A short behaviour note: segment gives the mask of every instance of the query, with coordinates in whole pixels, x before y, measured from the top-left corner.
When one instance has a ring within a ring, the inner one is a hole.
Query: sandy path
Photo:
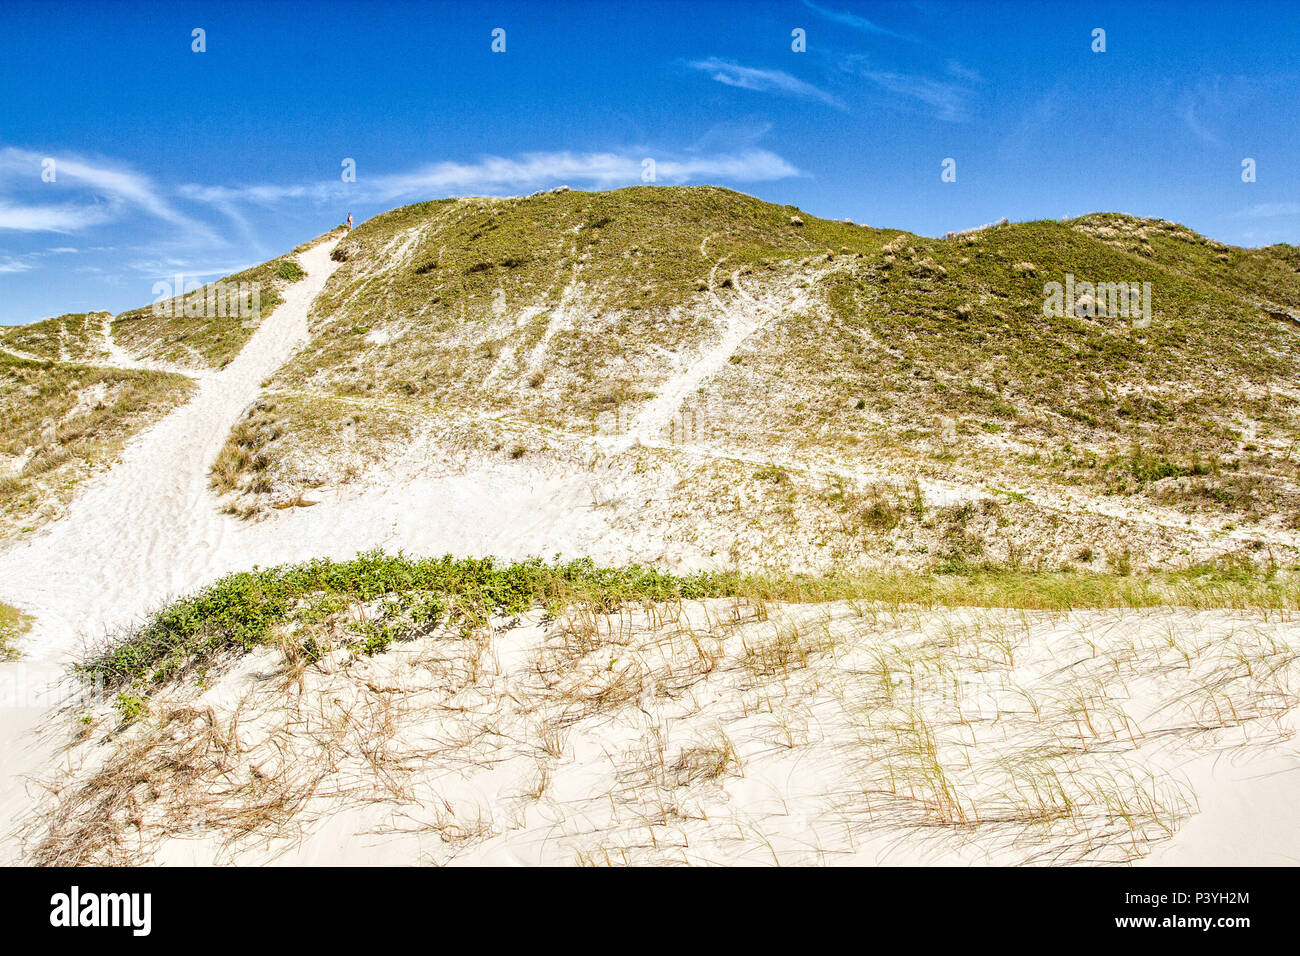
[[[68,651],[70,636],[124,623],[114,619],[115,612],[136,613],[201,579],[237,521],[218,512],[208,486],[208,471],[229,431],[266,379],[306,340],[308,308],[338,264],[328,258],[334,243],[325,243],[301,255],[307,277],[286,290],[284,303],[262,323],[238,357],[219,373],[203,377],[194,398],[128,445],[121,463],[93,483],[73,501],[66,516],[43,533],[0,555],[0,595],[38,613],[37,629],[30,656],[39,660]]]
[[[225,568],[242,563],[233,540],[238,521],[219,512],[208,488],[208,470],[230,430],[262,384],[308,336],[307,317],[310,306],[338,264],[329,259],[333,241],[300,255],[307,277],[286,290],[283,304],[261,324],[239,356],[220,372],[201,377],[195,397],[128,444],[121,463],[90,483],[73,501],[64,517],[41,533],[0,553],[0,598],[32,612],[35,627],[23,645],[24,659],[0,666],[0,735],[6,751],[0,765],[0,819],[14,821],[27,803],[26,775],[49,765],[51,743],[29,733],[46,722],[47,705],[58,699],[51,687],[82,643],[129,622],[169,597],[205,582]],[[0,861],[12,859],[13,837],[0,834]]]
[[[38,356],[19,350],[6,347],[0,346],[0,352],[12,357],[23,361],[40,362],[47,361]]]
[[[731,303],[723,303],[715,292],[715,278],[722,259],[710,271],[708,295],[720,313],[721,337],[674,376],[659,386],[655,397],[641,407],[625,433],[599,440],[614,455],[636,444],[651,445],[657,442],[660,434],[688,397],[706,381],[725,368],[731,358],[750,337],[781,315],[795,314],[810,306],[806,289],[778,289],[758,300],[741,286],[739,269],[730,274],[731,285],[738,295]],[[808,287],[815,285],[815,277]]]

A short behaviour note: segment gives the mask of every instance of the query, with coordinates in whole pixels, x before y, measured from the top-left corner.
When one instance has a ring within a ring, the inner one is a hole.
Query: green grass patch
[[[372,654],[444,626],[469,635],[493,616],[514,616],[538,606],[554,613],[581,607],[601,614],[624,606],[731,597],[757,602],[809,603],[850,600],[891,607],[997,607],[1060,611],[1081,608],[1132,608],[1155,607],[1300,609],[1300,573],[1295,569],[1261,569],[1245,563],[1223,563],[1139,576],[1076,571],[1036,572],[951,562],[939,572],[891,571],[850,575],[780,576],[717,571],[677,575],[638,565],[602,568],[588,559],[547,563],[539,559],[499,564],[492,559],[416,558],[374,550],[340,563],[326,559],[235,573],[158,611],[146,624],[109,642],[79,667],[84,676],[111,689],[148,689],[261,646],[276,646],[300,658],[317,659],[325,650],[318,625],[363,604],[366,612],[347,620],[343,645],[360,654]]]
[[[95,361],[107,357],[105,334],[111,315],[106,312],[68,314],[0,331],[0,346],[41,359],[72,361]]]

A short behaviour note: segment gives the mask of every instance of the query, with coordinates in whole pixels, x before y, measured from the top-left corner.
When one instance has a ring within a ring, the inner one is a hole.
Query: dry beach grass
[[[1198,804],[1188,762],[1207,756],[1294,753],[1297,647],[1294,611],[1107,608],[1083,610],[935,607],[857,599],[793,605],[752,595],[605,606],[595,602],[414,627],[398,612],[397,640],[369,654],[367,640],[394,623],[395,594],[335,601],[307,627],[273,628],[257,649],[148,689],[137,699],[66,716],[80,731],[29,845],[33,860],[44,863],[317,860],[345,833],[348,862],[752,863],[873,862],[1116,863],[1138,860],[1174,836]]]

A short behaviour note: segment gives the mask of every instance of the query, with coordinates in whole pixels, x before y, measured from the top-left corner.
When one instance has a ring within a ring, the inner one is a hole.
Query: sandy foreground
[[[150,718],[119,734],[112,708],[99,708],[90,726],[64,714],[61,731],[82,739],[61,760],[73,771],[43,803],[39,824],[29,830],[35,859],[43,862],[565,864],[827,864],[1296,863],[1300,846],[1290,789],[1296,775],[1293,624],[1263,615],[1168,611],[1027,613],[998,610],[880,611],[848,603],[778,607],[719,599],[617,614],[499,620],[485,634],[434,633],[372,658],[338,650],[316,666],[286,666],[277,650],[252,654],[204,689],[189,688],[154,698]]]
[[[1295,706],[1300,626],[1278,612],[1096,611],[1059,614],[959,609],[903,613],[847,604],[782,607],[715,601],[574,619],[498,621],[476,638],[437,633],[360,661],[341,651],[313,669],[287,664],[273,650],[248,656],[201,688],[170,691],[153,701],[148,719],[122,731],[110,705],[57,706],[67,664],[90,642],[227,571],[325,555],[343,559],[375,544],[422,554],[589,555],[600,561],[657,558],[658,543],[612,529],[573,475],[488,465],[443,478],[415,475],[248,524],[216,510],[208,488],[208,466],[262,382],[307,339],[310,306],[334,268],[328,242],[301,255],[306,275],[227,369],[201,377],[196,397],[130,444],[120,464],[88,485],[52,527],[0,554],[0,598],[35,615],[22,660],[0,665],[0,816],[15,823],[0,843],[3,862],[570,863],[1046,863],[1293,864],[1300,861],[1300,814],[1291,795],[1300,779]],[[679,565],[703,564],[704,555],[678,554]]]

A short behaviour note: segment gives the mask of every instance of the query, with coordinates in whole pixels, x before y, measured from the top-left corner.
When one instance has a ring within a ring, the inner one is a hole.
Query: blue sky
[[[829,217],[937,235],[998,219],[1027,220],[1113,210],[1177,220],[1215,238],[1242,245],[1300,241],[1300,4],[724,2],[456,3],[25,3],[5,0],[0,18],[0,322],[13,324],[71,311],[122,310],[151,302],[153,283],[178,273],[204,281],[280,254],[352,215],[358,222],[394,206],[448,195],[515,195],[557,185],[601,189],[640,183],[644,158],[654,158],[658,184],[717,183]],[[941,182],[942,161],[956,159],[956,182]],[[491,52],[493,29],[505,29],[506,52]],[[1256,160],[1256,182],[1242,182],[1241,162]],[[191,51],[193,28],[205,30],[206,52]],[[1105,29],[1106,52],[1092,52],[1094,27]],[[806,53],[791,50],[795,28],[806,31]],[[342,162],[356,163],[356,182],[342,181]],[[54,182],[41,179],[45,159],[54,159]]]

